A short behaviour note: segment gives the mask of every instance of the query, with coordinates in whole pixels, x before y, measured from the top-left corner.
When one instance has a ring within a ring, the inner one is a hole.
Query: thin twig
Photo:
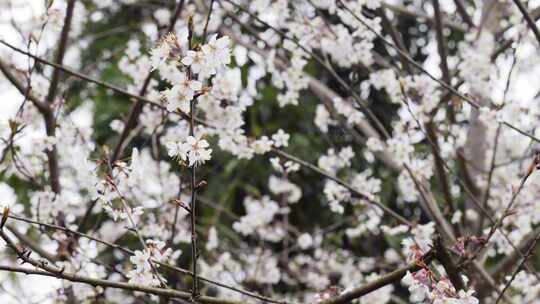
[[[538,233],[535,238],[531,241],[530,245],[525,254],[525,256],[512,275],[500,293],[495,303],[496,304],[500,302],[500,301],[503,297],[505,292],[510,286],[519,272],[520,272],[526,263],[533,253],[534,248],[535,248],[537,243],[540,239],[540,233]]]
[[[496,169],[495,164],[498,147],[499,138],[500,134],[501,126],[500,123],[497,128],[494,140],[494,145],[491,160],[490,169],[488,175],[486,188],[484,193],[483,198],[482,204],[483,208],[487,209],[488,205],[487,205],[490,195],[492,185],[492,181],[495,169]],[[485,215],[481,212],[478,227],[478,235],[482,232],[483,227],[485,218]]]
[[[468,13],[464,4],[462,0],[454,0],[454,2],[456,6],[458,14],[460,15],[462,19],[470,28],[474,28],[475,27],[474,23]]]
[[[539,44],[540,42],[540,32],[535,22],[531,16],[528,12],[526,8],[521,1],[517,0],[512,0],[516,5],[521,13],[525,19],[527,24],[532,31]]]
[[[451,83],[451,78],[447,62],[448,52],[443,32],[443,19],[440,7],[439,0],[433,0],[433,4],[435,13],[435,25],[437,41],[437,45],[440,59],[440,66],[443,76],[443,80],[447,83]]]
[[[66,51],[69,33],[73,17],[73,12],[75,4],[75,0],[68,0],[65,18],[64,19],[64,24],[61,31],[59,43],[54,62],[61,65]],[[52,74],[51,81],[48,92],[46,98],[47,102],[51,103],[53,102],[57,92],[60,78],[60,70],[54,69]]]
[[[190,219],[191,240],[192,258],[193,285],[192,292],[192,299],[194,300],[199,297],[197,270],[198,248],[197,247],[196,218],[196,196],[197,192],[196,173],[196,164],[194,163],[189,167],[190,177],[190,186],[191,198],[189,211]],[[190,102],[190,110],[189,114],[191,118],[189,121],[189,136],[195,137],[194,129],[195,125],[194,119],[196,108],[196,98],[193,98]],[[193,50],[193,21],[192,17],[189,17],[188,22],[188,49]],[[188,80],[191,80],[192,74],[191,67],[188,67],[187,76]]]
[[[148,247],[139,230],[136,222],[133,217],[132,210],[127,201],[116,185],[112,180],[112,178],[108,178],[109,184],[119,196],[120,200],[123,204],[123,208],[131,225],[131,228],[135,233],[139,241],[147,253],[151,256],[151,252]],[[158,271],[151,258],[148,258],[148,263],[150,264],[152,271],[162,286],[166,288],[167,286],[164,280]]]
[[[45,250],[38,244],[30,239],[27,235],[20,232],[15,226],[8,224],[4,225],[19,241],[23,243],[30,248],[30,249],[49,261],[54,262],[58,261],[59,257],[56,255],[51,254]]]
[[[211,0],[207,15],[206,21],[204,27],[202,37],[202,44],[205,44],[207,36],[208,27],[213,9],[213,5],[215,0]]]
[[[406,47],[400,34],[392,22],[387,16],[383,5],[379,10],[380,11],[380,15],[382,19],[382,25],[389,33],[396,46],[402,50],[402,51],[406,52]],[[412,74],[412,71],[407,60],[400,53],[399,58],[403,68],[405,70],[410,74]]]

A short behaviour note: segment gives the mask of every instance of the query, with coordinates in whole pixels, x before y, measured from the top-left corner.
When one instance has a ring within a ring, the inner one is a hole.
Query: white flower
[[[284,194],[287,202],[291,203],[295,203],[299,201],[302,196],[302,192],[300,188],[285,178],[279,178],[272,175],[269,179],[269,188],[271,192],[278,195],[280,194]]]
[[[479,300],[473,296],[474,292],[476,292],[472,289],[469,289],[466,293],[463,289],[458,292],[458,296],[460,300],[459,304],[478,304],[479,302]]]
[[[9,208],[13,209],[13,205],[14,206],[17,199],[17,197],[14,190],[7,184],[2,182],[0,182],[0,212],[5,208]]]
[[[136,217],[137,217],[143,214],[144,212],[144,208],[139,206],[140,207],[136,207],[131,210],[132,215]]]
[[[314,121],[315,125],[324,133],[328,133],[328,126],[331,125],[335,125],[336,123],[335,121],[331,119],[330,114],[325,107],[325,106],[321,105],[317,105],[315,118]]]
[[[381,180],[371,176],[371,170],[365,170],[363,173],[355,174],[352,179],[351,183],[357,190],[365,195],[372,200],[376,200],[376,194],[380,192],[382,183]]]
[[[279,129],[273,136],[272,134],[272,139],[274,142],[274,146],[277,147],[287,147],[288,145],[288,141],[290,137],[290,135],[286,133],[281,129]]]
[[[171,79],[169,79],[174,85],[170,88],[161,92],[162,96],[166,99],[167,103],[167,111],[174,111],[178,108],[184,112],[189,112],[190,108],[189,102],[193,99],[196,92],[202,90],[202,83],[196,80],[190,79],[183,73],[178,72],[171,75]]]
[[[110,125],[109,125],[112,130],[120,134],[122,131],[124,127],[124,123],[123,121],[119,119],[114,119],[116,120],[111,121]]]
[[[478,213],[471,209],[467,209],[465,213],[465,218],[470,221],[474,222],[474,221],[478,220],[479,215],[478,214]]]
[[[148,240],[146,241],[148,249],[152,258],[153,259],[159,262],[166,262],[172,254],[172,249],[170,248],[165,249],[166,243],[160,240]]]
[[[390,227],[385,225],[383,225],[379,228],[386,234],[393,236],[400,234],[405,233],[409,230],[409,227],[405,225],[399,225],[394,227]]]
[[[324,190],[324,194],[326,195],[331,211],[342,214],[345,208],[339,203],[343,202],[350,201],[351,197],[349,190],[342,186],[331,180],[328,180],[325,185]]]
[[[285,172],[284,171],[284,169],[282,165],[281,166],[281,162],[280,158],[276,157],[272,157],[274,158],[270,158],[270,162],[272,166],[273,169],[281,173]]]
[[[159,44],[156,47],[150,51],[150,61],[152,68],[152,70],[158,69],[163,66],[165,65],[166,61],[168,58],[171,51],[171,49],[168,43],[164,42],[163,42]]]
[[[182,91],[180,86],[176,85],[168,89],[161,92],[162,95],[165,99],[167,103],[166,104],[167,110],[172,112],[178,109],[184,112],[189,112],[190,108],[189,102],[193,99],[193,94],[189,95],[190,91]]]
[[[210,38],[209,42],[201,47],[202,51],[206,57],[206,61],[214,62],[214,66],[225,65],[230,64],[230,54],[231,52],[229,48],[230,40],[228,36],[224,36],[216,40],[217,36],[218,35],[214,35]]]
[[[313,244],[313,239],[310,234],[306,233],[303,233],[298,239],[298,246],[302,249],[306,249],[312,246]]]
[[[461,210],[457,210],[452,216],[451,219],[451,223],[454,224],[458,224],[461,220],[463,214],[462,214]]]
[[[52,151],[54,147],[58,142],[58,140],[56,137],[52,136],[47,136],[43,138],[41,144],[43,148],[42,149],[46,151]]]
[[[263,154],[270,151],[272,147],[273,141],[271,140],[266,136],[262,136],[261,138],[255,141],[251,144],[251,148],[253,149],[256,154]]]
[[[146,286],[159,286],[161,281],[157,278],[155,276],[151,271],[138,272],[137,270],[133,270],[128,273],[127,272],[127,277],[131,279],[127,282],[135,285]]]
[[[167,281],[156,272],[160,265],[156,263],[151,264],[151,259],[158,262],[165,262],[172,256],[176,257],[181,253],[177,251],[174,256],[171,248],[165,249],[165,242],[158,240],[146,240],[146,248],[143,250],[136,250],[133,256],[130,257],[130,261],[135,268],[126,275],[130,278],[129,283],[132,284],[147,286],[159,286],[162,281]]]
[[[193,137],[194,136],[187,136],[186,141],[182,144],[182,148],[180,152],[185,154],[179,156],[183,159],[189,159],[189,166],[196,166],[200,165],[209,160],[210,160],[211,156],[212,149],[209,149],[209,144],[206,140]]]
[[[414,227],[411,231],[412,234],[417,245],[424,251],[428,251],[430,247],[432,244],[432,237],[435,232],[435,223],[433,222],[429,222],[429,223],[422,225],[418,225]]]
[[[155,17],[158,22],[158,23],[160,26],[164,26],[168,24],[170,21],[170,12],[168,9],[162,8],[163,9],[158,9],[154,12],[153,16]]]
[[[233,229],[243,235],[248,235],[253,233],[259,229],[264,229],[271,223],[274,217],[279,212],[279,207],[277,203],[273,201],[267,196],[263,196],[260,200],[255,199],[251,197],[246,197],[244,200],[244,206],[246,210],[246,214],[233,224]]]
[[[130,262],[136,267],[136,271],[138,272],[149,271],[151,270],[151,266],[149,261],[150,257],[149,253],[145,251],[136,250],[134,255],[130,257]]]
[[[126,55],[129,59],[134,60],[138,57],[140,56],[140,42],[137,40],[130,40],[127,45],[127,47],[125,51]]]
[[[172,141],[170,141],[166,143],[166,147],[168,152],[169,157],[186,156],[187,152],[183,151],[183,146],[181,143]]]
[[[403,277],[401,282],[408,287],[410,293],[410,297],[409,300],[414,303],[415,302],[422,302],[428,296],[429,292],[429,288],[418,280],[415,277],[412,273],[408,271],[406,275]]]
[[[353,147],[348,146],[341,149],[338,155],[342,163],[341,167],[346,167],[351,166],[351,161],[353,157],[354,159],[355,154],[352,148]]]
[[[284,164],[285,170],[287,173],[294,172],[298,171],[300,168],[300,164],[297,163],[292,161],[286,161]]]
[[[173,80],[175,84],[179,85],[179,88],[185,95],[193,97],[193,96],[197,90],[198,91],[202,89],[202,84],[201,82],[196,80],[190,79],[183,73],[179,73],[174,76],[176,76]]]
[[[217,231],[215,227],[211,227],[208,232],[208,237],[207,242],[205,246],[208,251],[212,250],[218,247],[219,243],[219,240],[217,235]]]
[[[336,154],[336,151],[332,148],[328,149],[327,154],[320,157],[318,161],[318,166],[322,169],[332,174],[336,174],[338,170],[346,167],[351,165],[351,161],[354,156],[354,152],[350,146],[343,148]]]
[[[201,70],[206,69],[205,65],[206,65],[204,54],[200,51],[194,51],[191,50],[187,51],[186,56],[181,60],[182,64],[187,65],[185,66],[190,66],[193,73],[197,74],[201,72]]]
[[[254,251],[250,251],[249,255],[245,256],[244,259],[246,267],[245,266],[245,271],[248,281],[252,281],[257,282],[263,284],[275,284],[279,282],[281,277],[282,272],[278,266],[278,258],[272,254],[274,253],[267,249],[256,248]]]

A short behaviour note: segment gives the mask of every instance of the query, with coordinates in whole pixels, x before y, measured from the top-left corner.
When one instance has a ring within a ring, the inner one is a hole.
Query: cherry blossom
[[[1,251],[0,303],[72,303],[102,301],[109,303],[156,303],[163,300],[211,302],[340,303],[341,296],[354,303],[534,303],[540,290],[536,246],[540,224],[539,92],[538,10],[536,1],[489,1],[267,0],[177,1],[171,6],[154,0],[151,4],[130,0],[88,1],[57,0],[41,2],[0,0],[2,37],[0,43],[0,94],[4,96],[0,116],[0,241],[6,249]]]

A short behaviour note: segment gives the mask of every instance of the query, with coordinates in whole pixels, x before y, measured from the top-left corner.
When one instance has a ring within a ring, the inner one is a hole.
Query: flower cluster
[[[211,158],[212,149],[208,148],[209,144],[205,139],[197,138],[192,136],[188,136],[185,141],[177,142],[168,142],[167,147],[169,156],[176,157],[185,162],[187,162],[189,167],[198,166],[203,164]]]
[[[403,277],[402,282],[408,289],[411,294],[409,299],[411,303],[434,303],[441,304],[445,303],[460,304],[477,304],[481,302],[474,296],[474,290],[470,289],[467,291],[461,290],[457,291],[452,284],[447,278],[435,279],[435,275],[430,271],[423,269],[413,273],[409,272]]]
[[[191,50],[181,47],[186,43],[173,34],[169,34],[163,38],[159,44],[151,51],[151,64],[153,68],[158,70],[163,77],[173,86],[161,92],[167,103],[167,110],[174,111],[178,109],[186,113],[190,111],[190,102],[194,99],[195,95],[203,93],[203,82],[211,76],[215,74],[231,62],[230,49],[230,39],[225,36],[218,39],[216,34],[210,38],[208,43],[201,46],[196,50]],[[178,68],[178,65],[182,65],[190,70]],[[191,78],[191,73],[197,74],[196,78]]]
[[[285,234],[285,231],[274,220],[277,215],[283,212],[283,209],[279,206],[277,202],[271,200],[268,196],[264,196],[259,200],[248,196],[244,201],[244,206],[246,211],[246,215],[242,216],[239,220],[233,223],[233,229],[243,235],[249,235],[254,234],[268,241],[277,242],[281,240]]]
[[[161,283],[167,281],[156,271],[159,267],[159,263],[167,262],[170,258],[174,258],[174,256],[178,256],[182,253],[178,251],[174,253],[171,248],[165,249],[165,242],[162,241],[146,240],[146,248],[143,250],[136,250],[133,256],[130,257],[130,261],[133,265],[134,269],[127,273],[127,277],[130,279],[129,282],[137,285],[146,286],[159,286]]]

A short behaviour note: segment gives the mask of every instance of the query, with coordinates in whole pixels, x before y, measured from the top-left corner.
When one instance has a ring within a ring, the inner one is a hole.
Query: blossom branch
[[[11,219],[35,225],[46,228],[64,232],[69,235],[73,235],[91,240],[109,247],[115,249],[119,250],[127,254],[132,255],[136,252],[120,245],[103,240],[86,233],[84,233],[61,226],[41,222],[10,214],[7,216]],[[237,292],[243,295],[256,299],[270,303],[280,304],[287,304],[287,301],[277,300],[260,295],[210,279],[199,275],[198,279],[213,285]],[[152,261],[160,266],[179,273],[190,276],[194,274],[188,270],[163,262],[151,258]],[[9,229],[8,225],[5,226]]]
[[[409,10],[408,8],[401,5],[392,4],[384,2],[382,5],[383,7],[388,9],[395,13],[400,15],[405,16],[416,19],[425,20],[431,23],[435,22],[432,17],[423,12]],[[449,20],[444,20],[444,25],[449,27],[456,31],[463,32],[467,32],[467,29],[462,23]]]
[[[445,82],[440,80],[427,71],[424,67],[403,51],[398,47],[384,37],[363,20],[357,16],[354,12],[351,11],[349,7],[340,0],[336,1],[341,4],[344,9],[350,13],[357,20],[361,23],[371,32],[380,39],[384,44],[388,45],[398,52],[402,56],[413,66],[419,70],[451,93],[469,104],[474,108],[479,109],[481,106],[475,101],[461,93],[449,84]],[[525,132],[516,127],[512,124],[506,121],[501,121],[501,123],[540,143],[540,139],[538,139],[532,135]]]
[[[114,288],[132,291],[136,291],[174,299],[180,299],[189,300],[191,296],[191,293],[168,289],[143,286],[125,283],[82,276],[77,274],[63,271],[60,269],[56,269],[48,267],[50,270],[45,271],[14,266],[0,265],[0,270],[9,272],[22,273],[29,275],[36,275],[52,277],[78,283],[87,284],[93,286],[98,286],[106,288]],[[199,303],[216,304],[241,304],[242,302],[231,301],[223,299],[207,296],[202,296],[198,298]],[[34,261],[37,265],[40,262]]]
[[[366,101],[362,99],[350,85],[341,77],[340,77],[330,65],[313,52],[304,46],[295,39],[290,37],[282,31],[262,20],[258,17],[242,6],[230,0],[219,0],[221,4],[222,1],[227,2],[256,20],[269,28],[285,40],[288,40],[300,48],[300,49],[308,54],[321,65],[324,69],[328,71],[335,80],[345,89],[350,93],[356,103],[367,116],[374,121],[375,125],[382,136],[388,138],[390,135],[380,120],[368,106]]]
[[[137,99],[130,109],[118,142],[113,151],[111,162],[115,163],[114,162],[119,159],[126,145],[129,143],[128,138],[131,131],[135,126],[137,122],[139,116],[142,112],[145,102],[141,99]],[[167,33],[173,31],[176,23],[182,11],[184,4],[185,0],[179,0],[176,6],[175,12],[171,18],[169,25],[166,30]],[[138,96],[145,96],[147,90],[153,75],[154,75],[154,71],[150,71],[146,77],[138,93]]]
[[[295,162],[299,164],[303,167],[307,168],[335,182],[348,189],[352,193],[357,196],[376,206],[398,221],[399,222],[408,226],[412,226],[412,223],[388,207],[376,201],[371,200],[371,199],[357,190],[351,185],[336,177],[329,174],[325,172],[321,169],[307,162],[278,149],[274,149],[273,152],[278,155]]]
[[[131,225],[131,228],[135,233],[139,241],[147,253],[151,252],[148,247],[140,232],[132,213],[132,209],[129,205],[125,198],[119,190],[117,186],[113,180],[110,176],[105,176],[108,183],[114,190],[118,195],[123,206],[123,208]],[[164,280],[161,276],[153,262],[149,256],[148,261],[155,276],[159,281],[159,282],[163,287],[167,286]]]
[[[197,245],[196,218],[196,205],[197,193],[196,170],[195,164],[189,167],[190,175],[190,187],[191,197],[189,213],[190,217],[191,242],[192,258],[193,285],[192,290],[192,298],[196,300],[199,296],[198,284],[197,269],[198,250]],[[189,114],[191,118],[189,121],[189,135],[195,138],[195,131],[194,133],[195,123],[194,119],[196,108],[196,97],[189,101],[190,108]],[[193,20],[191,16],[188,20],[188,49],[193,50]],[[189,66],[187,76],[190,81],[192,75],[191,68]],[[209,20],[211,12],[209,13],[208,18]]]
[[[420,270],[426,265],[430,263],[433,257],[433,252],[427,252],[420,260],[386,274],[365,285],[355,288],[336,297],[320,302],[320,304],[341,304],[350,303],[350,301],[357,299],[371,292],[390,284],[392,284],[400,280],[405,276],[407,272],[414,272]]]
[[[43,64],[45,64],[85,81],[96,84],[124,96],[129,97],[131,102],[140,101],[149,104],[160,109],[166,109],[166,107],[139,95],[131,93],[114,85],[108,83],[86,75],[82,74],[67,67],[50,61],[25,51],[1,39],[0,38],[0,43],[9,48],[17,52],[27,56]],[[174,112],[179,115],[185,119],[189,119],[189,115],[185,113],[179,109]],[[199,123],[204,124],[204,122],[197,118],[194,119]]]

